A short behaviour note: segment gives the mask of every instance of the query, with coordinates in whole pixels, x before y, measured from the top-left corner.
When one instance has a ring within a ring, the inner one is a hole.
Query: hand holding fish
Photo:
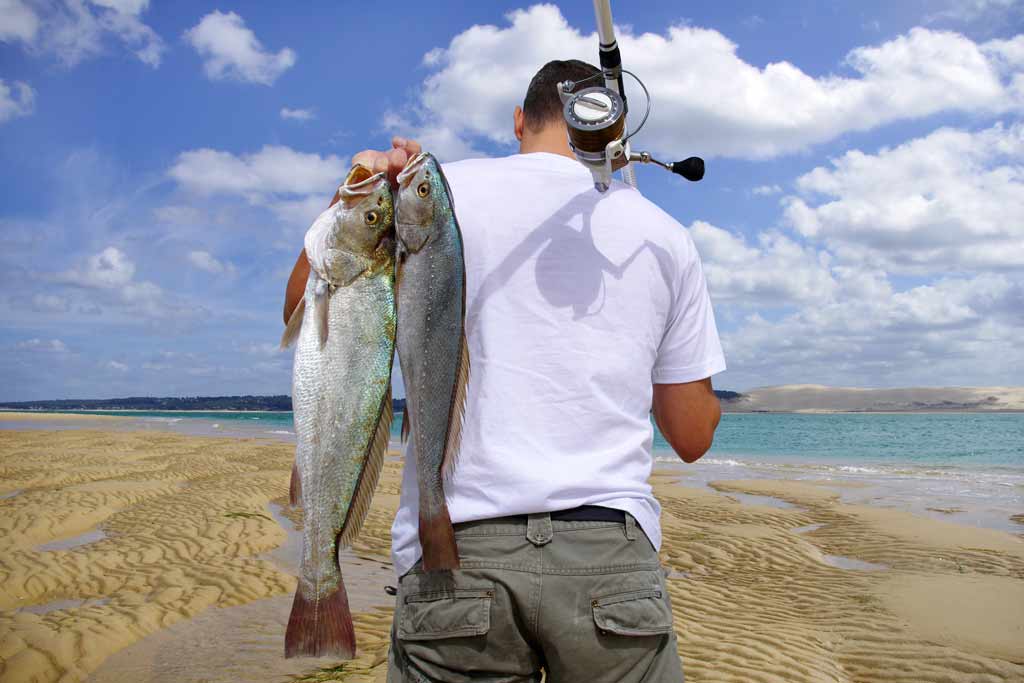
[[[393,188],[397,187],[397,176],[411,159],[421,153],[421,145],[414,140],[393,136],[392,141],[392,149],[387,151],[364,150],[356,154],[352,159],[352,163],[367,167],[374,173],[386,173]]]

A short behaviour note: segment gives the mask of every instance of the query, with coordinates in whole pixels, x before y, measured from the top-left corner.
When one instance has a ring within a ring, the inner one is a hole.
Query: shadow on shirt
[[[574,321],[599,314],[604,306],[606,272],[618,280],[644,250],[652,251],[668,290],[673,290],[669,264],[672,258],[666,249],[646,239],[620,264],[613,263],[594,244],[591,223],[592,214],[595,207],[594,188],[576,195],[550,217],[525,236],[485,278],[480,287],[467,317],[475,320],[488,298],[503,287],[517,270],[536,252],[535,278],[541,295],[554,308],[572,307]],[[623,186],[614,186],[596,201],[600,201],[616,192],[632,191]],[[575,216],[581,216],[582,226],[579,231],[569,224]],[[633,225],[621,225],[621,230],[632,230]]]

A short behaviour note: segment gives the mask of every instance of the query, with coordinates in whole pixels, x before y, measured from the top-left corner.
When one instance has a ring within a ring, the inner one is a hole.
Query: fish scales
[[[354,635],[337,552],[351,543],[362,524],[379,474],[391,421],[390,381],[396,333],[393,245],[389,232],[394,227],[390,190],[382,175],[356,184],[364,193],[346,197],[343,185],[341,206],[325,217],[329,227],[322,268],[311,267],[303,302],[303,320],[297,335],[293,377],[293,409],[295,418],[297,487],[304,514],[303,547],[298,585],[286,636],[286,656],[354,656]],[[364,226],[369,211],[378,213],[376,226]],[[366,230],[365,239],[345,233]],[[307,254],[318,251],[307,239]],[[325,275],[336,282],[325,289]]]
[[[463,244],[446,179],[435,159],[427,153],[413,158],[399,176],[396,230],[399,242],[398,310],[398,351],[407,393],[406,415],[411,427],[411,444],[417,467],[419,495],[419,533],[423,554],[423,566],[427,571],[459,568],[458,554],[444,493],[444,481],[451,471],[458,450],[469,365],[465,336],[465,268]]]

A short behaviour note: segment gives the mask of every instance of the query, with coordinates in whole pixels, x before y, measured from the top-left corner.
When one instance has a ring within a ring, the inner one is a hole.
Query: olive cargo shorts
[[[680,683],[683,679],[669,596],[657,553],[631,515],[625,514],[625,522],[552,520],[549,513],[465,523],[455,526],[462,569],[451,572],[422,572],[420,562],[400,579],[392,628],[387,683],[487,681],[493,683],[541,682],[542,667],[548,683]]]

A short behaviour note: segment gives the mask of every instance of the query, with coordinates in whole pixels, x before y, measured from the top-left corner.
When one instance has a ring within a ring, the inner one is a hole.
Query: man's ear
[[[514,133],[517,140],[521,142],[523,138],[525,123],[524,113],[521,107],[517,105],[514,110],[513,114],[514,124]]]

